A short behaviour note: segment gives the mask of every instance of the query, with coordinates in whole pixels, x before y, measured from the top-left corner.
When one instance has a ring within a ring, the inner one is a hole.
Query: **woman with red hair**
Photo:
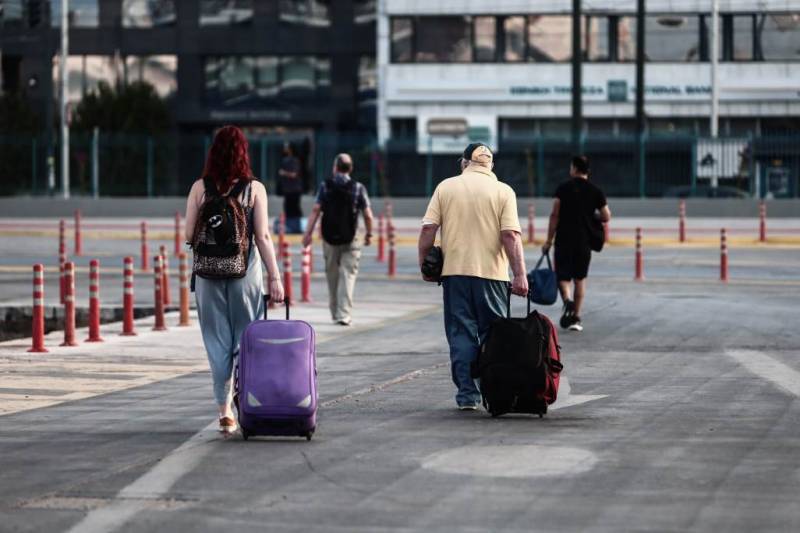
[[[252,174],[248,153],[248,143],[242,131],[234,126],[226,126],[217,131],[207,156],[202,176],[193,185],[188,197],[186,211],[186,242],[196,243],[200,231],[206,232],[213,221],[204,207],[214,199],[222,199],[246,220],[238,227],[246,228],[240,238],[243,274],[238,271],[230,277],[198,275],[195,279],[196,300],[201,331],[212,374],[214,394],[219,408],[220,431],[227,434],[235,431],[237,427],[232,408],[231,379],[234,358],[238,353],[240,336],[245,327],[264,312],[262,261],[267,271],[269,285],[267,292],[273,301],[283,302],[284,292],[269,230],[266,189]],[[194,250],[196,272],[200,250]]]

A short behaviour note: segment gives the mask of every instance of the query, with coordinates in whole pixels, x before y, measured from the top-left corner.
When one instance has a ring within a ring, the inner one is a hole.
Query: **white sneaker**
[[[478,406],[474,404],[472,405],[459,405],[458,408],[461,411],[474,411],[478,410]]]
[[[582,323],[579,317],[575,316],[573,319],[573,321],[568,327],[569,330],[574,331],[580,332],[584,330],[583,329]]]

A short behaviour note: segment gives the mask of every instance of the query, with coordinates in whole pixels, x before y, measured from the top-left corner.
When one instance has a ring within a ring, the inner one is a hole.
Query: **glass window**
[[[761,125],[761,135],[779,135],[796,134],[796,132],[800,130],[800,117],[796,116],[786,116],[782,117],[764,117],[760,119]]]
[[[220,92],[229,95],[247,94],[253,92],[255,87],[254,78],[254,60],[250,57],[233,57],[221,57],[218,71]]]
[[[686,62],[699,61],[700,55],[699,30],[699,16],[667,15],[654,15],[645,17],[646,39],[645,48],[647,61]]]
[[[624,16],[619,18],[618,24],[617,47],[617,54],[618,60],[622,62],[635,61],[636,57],[636,40],[637,36],[636,25],[636,19],[632,16]]]
[[[225,25],[232,25],[251,22],[253,18],[253,0],[201,0],[200,5],[200,26]]]
[[[500,135],[502,140],[507,141],[514,141],[529,140],[530,138],[538,136],[538,128],[535,119],[515,118],[500,119],[499,124]]]
[[[598,137],[611,136],[615,136],[618,130],[615,123],[615,119],[609,118],[590,118],[585,120],[588,133],[588,135]]]
[[[256,93],[261,97],[272,97],[276,95],[278,91],[280,69],[279,60],[277,57],[262,56],[254,58],[255,75]]]
[[[745,137],[749,135],[757,135],[758,129],[757,118],[753,117],[733,117],[724,120],[724,130],[727,135],[735,137]]]
[[[475,52],[475,61],[482,62],[492,62],[496,61],[496,24],[495,17],[489,16],[482,16],[474,18]]]
[[[71,55],[67,59],[68,81],[68,101],[73,102],[79,102],[87,93],[96,91],[100,83],[103,82],[113,87],[120,78],[121,69],[116,58],[112,56],[93,56]],[[59,83],[59,56],[55,56],[53,62],[53,80],[57,87]]]
[[[279,6],[279,20],[284,23],[314,27],[328,27],[331,25],[329,1],[321,0],[281,0]]]
[[[422,17],[417,19],[415,31],[415,58],[417,62],[438,63],[472,62],[471,32],[472,26],[470,17]]]
[[[506,17],[503,22],[504,38],[504,60],[507,62],[518,62],[525,60],[526,38],[525,34],[526,26],[525,17],[519,16],[513,16],[511,17]]]
[[[123,27],[138,28],[144,28],[160,26],[173,25],[176,20],[176,9],[174,0],[123,0],[122,9],[122,21]]]
[[[156,56],[129,56],[125,58],[125,78],[127,83],[131,83],[137,81],[143,81],[152,85],[161,97],[166,97],[174,93],[177,89],[177,57],[174,55],[158,55]]]
[[[748,61],[754,59],[753,40],[754,40],[753,29],[754,20],[752,15],[733,16],[733,61]]]
[[[372,56],[361,56],[359,64],[358,76],[359,84],[359,93],[370,92],[370,91],[374,93],[377,89],[377,76],[376,59]]]
[[[409,18],[393,18],[391,22],[391,50],[392,62],[399,63],[411,62],[413,58],[413,21]]]
[[[364,24],[375,23],[377,16],[377,4],[376,0],[353,0],[354,18],[354,24]]]
[[[546,137],[567,137],[571,135],[572,127],[572,123],[570,119],[545,119],[543,120],[539,120],[539,128],[542,135]]]
[[[759,50],[758,59],[770,61],[775,60],[789,61],[794,60],[800,60],[800,13],[792,14],[768,14],[756,15],[756,30],[758,38]]]
[[[528,18],[528,60],[535,62],[562,62],[569,61],[571,57],[571,26],[572,22],[570,16],[549,16],[533,15]]]
[[[390,118],[390,134],[392,139],[415,139],[417,135],[417,119],[412,117],[410,118]]]
[[[650,133],[654,135],[676,134],[693,135],[697,134],[697,120],[694,118],[669,117],[671,118],[649,118],[648,123]]]
[[[608,17],[591,16],[584,19],[583,34],[584,45],[583,47],[585,58],[590,61],[609,61],[609,21]]]
[[[316,85],[316,63],[313,57],[303,56],[297,56],[295,57],[286,57],[281,59],[281,75],[280,92],[282,96],[297,98],[307,97],[312,95]]]
[[[0,23],[9,26],[19,26],[23,18],[24,9],[23,8],[23,0],[6,0],[0,3],[1,8],[0,11]]]
[[[329,89],[331,84],[331,61],[327,58],[316,58],[316,84],[318,89]]]
[[[97,27],[99,18],[98,0],[70,0],[69,5],[68,21],[70,27]],[[61,10],[62,0],[50,0],[51,23],[53,27],[60,27],[62,14]]]

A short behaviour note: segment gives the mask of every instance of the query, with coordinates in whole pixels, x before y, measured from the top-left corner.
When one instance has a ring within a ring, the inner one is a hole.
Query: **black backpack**
[[[357,228],[357,212],[355,200],[355,193],[357,182],[351,179],[344,183],[337,183],[332,179],[326,179],[325,184],[326,189],[323,203],[321,207],[323,213],[321,226],[323,238],[328,244],[335,245],[349,244],[354,240]]]
[[[206,176],[204,180],[205,192],[205,199],[200,209],[193,236],[192,243],[194,261],[193,273],[203,278],[214,279],[242,278],[246,274],[250,242],[247,219],[244,208],[238,201],[238,197],[247,186],[247,192],[245,202],[249,203],[251,190],[248,183],[243,180],[236,184],[227,195],[220,195],[212,180]]]
[[[558,356],[557,339],[549,319],[535,311],[531,312],[531,300],[527,297],[528,315],[523,318],[510,318],[510,294],[509,290],[506,318],[500,318],[495,321],[472,366],[472,377],[479,380],[484,407],[494,417],[507,413],[525,413],[543,415],[547,413],[547,405],[555,400],[558,384],[557,377],[563,368]]]

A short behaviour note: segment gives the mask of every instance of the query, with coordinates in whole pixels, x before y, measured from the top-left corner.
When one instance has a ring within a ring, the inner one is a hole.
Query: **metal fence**
[[[757,136],[714,139],[676,135],[666,136],[582,138],[580,152],[589,157],[593,179],[609,196],[622,197],[739,197],[798,197],[800,193],[800,136]],[[432,138],[391,139],[381,148],[373,136],[316,134],[312,135],[260,136],[249,138],[252,171],[266,183],[270,191],[279,193],[277,177],[284,143],[289,142],[300,159],[307,191],[313,191],[329,173],[335,154],[348,151],[354,158],[354,177],[365,184],[373,196],[428,196],[441,180],[459,173],[457,145],[467,144],[468,140]],[[87,196],[162,196],[183,195],[200,173],[212,139],[210,135],[177,133],[156,137],[100,133],[70,135],[71,194]],[[567,138],[520,138],[482,139],[496,149],[495,173],[521,196],[550,196],[559,182],[566,178],[573,146]],[[47,195],[60,192],[59,145],[47,146],[43,136],[0,136],[0,167],[5,184],[1,194]]]

